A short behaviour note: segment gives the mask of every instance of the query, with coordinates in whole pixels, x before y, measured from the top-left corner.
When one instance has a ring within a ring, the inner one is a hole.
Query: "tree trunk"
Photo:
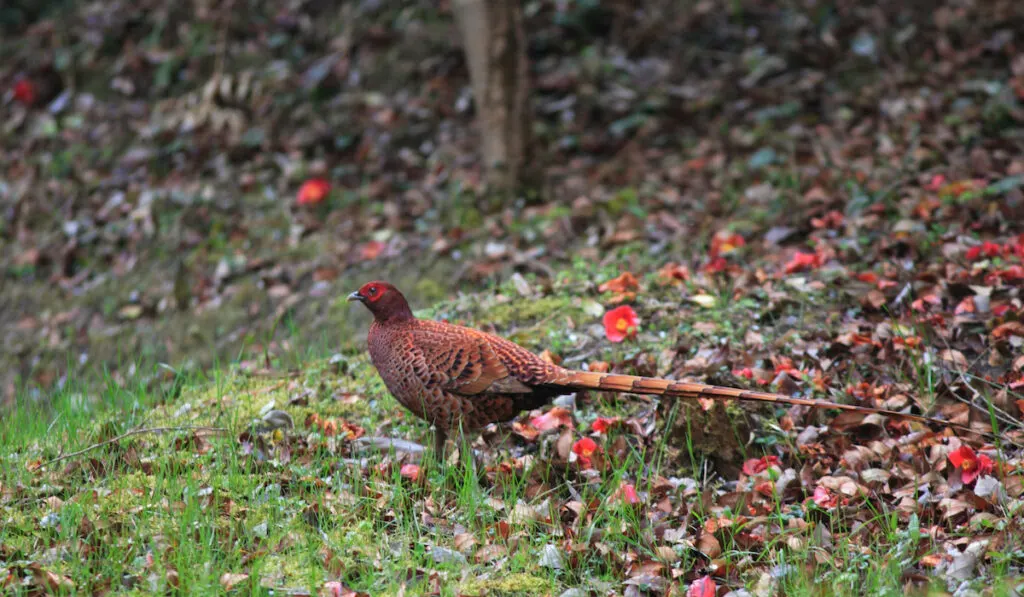
[[[461,35],[473,89],[482,154],[488,187],[496,192],[508,194],[517,191],[529,176],[532,117],[529,100],[529,76],[521,0],[455,0],[453,5],[456,22]]]

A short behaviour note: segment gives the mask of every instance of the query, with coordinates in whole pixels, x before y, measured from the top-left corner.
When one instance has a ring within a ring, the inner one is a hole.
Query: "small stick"
[[[89,446],[85,448],[71,453],[65,454],[44,463],[42,466],[47,466],[63,460],[72,458],[81,455],[98,448],[121,441],[121,440],[131,436],[149,433],[162,433],[176,431],[204,431],[216,433],[221,433],[226,431],[226,429],[217,427],[195,426],[181,426],[179,427],[166,427],[140,428],[132,430],[115,437]]]

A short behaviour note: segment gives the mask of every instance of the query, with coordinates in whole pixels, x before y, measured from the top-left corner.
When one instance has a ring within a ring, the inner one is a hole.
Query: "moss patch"
[[[555,591],[557,586],[550,579],[524,573],[517,573],[497,578],[477,579],[464,583],[461,587],[461,593],[468,595],[491,595],[505,597],[531,596],[549,594]]]

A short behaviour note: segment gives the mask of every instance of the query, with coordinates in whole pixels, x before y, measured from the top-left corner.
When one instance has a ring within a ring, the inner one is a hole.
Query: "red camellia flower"
[[[585,437],[573,443],[572,452],[576,454],[583,468],[590,468],[592,463],[591,457],[598,449],[597,443],[591,438]]]
[[[628,337],[634,336],[639,326],[640,320],[633,308],[627,305],[623,305],[604,313],[603,322],[607,338],[612,342],[621,342]]]
[[[597,443],[591,438],[584,437],[574,443],[572,451],[581,457],[588,457],[593,455],[597,451],[598,447]]]
[[[930,191],[937,191],[941,189],[946,183],[946,177],[941,174],[936,174],[930,179],[929,183],[925,185],[925,188]]]
[[[304,182],[300,188],[297,195],[297,203],[300,205],[311,205],[320,203],[327,197],[331,189],[331,185],[326,179],[318,178],[313,178]]]
[[[775,370],[774,372],[776,376],[785,373],[791,378],[795,380],[801,379],[804,375],[804,372],[796,368],[791,358],[787,357],[777,357]]]
[[[1018,265],[1013,265],[1003,269],[994,271],[984,277],[986,284],[995,284],[1001,281],[1011,281],[1024,279],[1024,266]]]
[[[711,240],[708,255],[713,259],[730,253],[745,246],[745,239],[739,234],[722,230],[715,234]]]
[[[754,375],[753,370],[749,367],[745,367],[741,369],[737,368],[732,371],[733,375],[737,377],[741,377],[745,378],[749,380],[753,379]]]
[[[752,476],[763,472],[773,465],[781,468],[781,463],[778,457],[774,455],[771,455],[760,458],[749,459],[743,463],[742,471],[749,476]]]
[[[966,258],[971,261],[977,260],[983,256],[989,258],[997,257],[1005,253],[1010,253],[1014,250],[1012,246],[1005,247],[1002,245],[989,241],[985,241],[982,245],[971,247],[966,254]]]
[[[609,418],[599,417],[594,420],[591,426],[592,431],[596,433],[605,433],[614,424],[619,420],[616,418]]]
[[[1007,249],[1010,253],[1014,254],[1020,259],[1024,260],[1024,234],[1020,234],[1015,241],[1007,245]]]
[[[704,272],[711,274],[720,273],[726,270],[728,266],[727,260],[723,257],[717,257],[710,260],[704,267]]]
[[[992,472],[993,468],[993,462],[989,457],[982,454],[977,454],[973,449],[966,445],[962,445],[959,449],[949,454],[948,459],[954,467],[961,470],[961,479],[964,484],[969,484],[976,480],[979,476]]]
[[[815,490],[812,499],[816,505],[824,509],[830,509],[836,507],[839,502],[839,497],[832,494],[826,487],[818,486]]]
[[[633,484],[629,483],[623,483],[620,487],[621,501],[626,504],[637,504],[641,501]]]
[[[793,257],[786,265],[784,270],[786,274],[790,274],[816,268],[822,266],[822,256],[816,253],[809,253],[797,252]]]
[[[556,429],[563,426],[572,426],[572,415],[567,409],[559,407],[555,407],[547,412],[531,419],[531,425],[540,432],[544,432]]]
[[[14,85],[13,92],[14,99],[27,106],[30,106],[34,104],[37,96],[34,84],[28,79],[21,79]]]

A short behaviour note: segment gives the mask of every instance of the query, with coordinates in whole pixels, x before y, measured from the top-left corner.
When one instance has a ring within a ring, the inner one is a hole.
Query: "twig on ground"
[[[421,454],[426,450],[422,445],[409,441],[396,438],[380,437],[371,436],[358,438],[353,443],[361,447],[373,448],[385,452],[393,449],[397,452],[403,452],[415,455]]]
[[[132,430],[107,440],[93,444],[83,449],[57,457],[44,463],[43,466],[47,466],[64,460],[76,457],[98,448],[118,442],[130,436],[152,433],[161,433],[177,431],[202,431],[214,433],[224,433],[226,429],[217,427],[197,426],[178,426],[176,427],[166,427],[140,428]]]
[[[1004,385],[997,384],[969,372],[969,369],[986,357],[988,353],[987,351],[978,355],[973,362],[964,368],[941,365],[939,367],[956,375],[964,385],[968,389],[974,394],[973,399],[967,400],[952,392],[953,397],[984,414],[990,416],[994,415],[996,420],[1012,428],[1022,428],[1021,422],[1008,412],[998,407],[983,393],[972,385],[971,379],[981,381],[997,389],[1009,389]],[[948,350],[954,350],[946,338],[940,338]]]

